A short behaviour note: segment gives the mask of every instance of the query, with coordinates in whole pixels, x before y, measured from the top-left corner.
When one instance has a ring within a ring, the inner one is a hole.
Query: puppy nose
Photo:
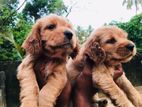
[[[71,40],[73,35],[72,32],[68,31],[65,31],[64,34],[67,39]]]
[[[133,51],[134,47],[134,45],[133,44],[130,44],[126,45],[126,48],[131,51]]]

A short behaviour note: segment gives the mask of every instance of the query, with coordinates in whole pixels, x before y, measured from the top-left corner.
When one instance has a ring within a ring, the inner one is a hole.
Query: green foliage
[[[23,13],[24,13],[27,19],[33,19],[33,17],[35,21],[36,20],[42,16],[47,15],[51,13],[53,13],[60,14],[60,15],[66,12],[67,11],[65,11],[67,7],[64,6],[66,5],[64,5],[62,0],[32,0],[31,2],[27,2],[25,8],[23,9]]]
[[[137,15],[131,18],[131,20],[125,23],[119,22],[113,22],[109,24],[114,25],[116,25],[121,28],[125,30],[128,34],[128,38],[133,41],[136,45],[138,49],[139,52],[142,52],[142,14],[138,14],[140,15]]]
[[[25,37],[29,31],[29,30],[31,27],[31,23],[25,21],[23,18],[22,14],[18,13],[15,12],[15,9],[12,9],[7,6],[2,5],[4,6],[1,7],[0,14],[1,14],[0,21],[1,24],[0,29],[0,60],[21,60],[23,55],[23,52],[20,45],[21,45]],[[10,14],[13,13],[12,15]]]
[[[21,48],[16,42],[14,39],[14,37],[12,33],[8,32],[9,33],[4,33],[0,34],[0,37],[1,35],[3,39],[4,37],[4,40],[3,44],[0,45],[1,47],[0,46],[1,49],[0,51],[1,55],[0,53],[1,60],[6,60],[11,59],[11,60],[15,59],[19,58],[17,59],[22,59],[22,52]]]
[[[79,38],[81,44],[84,43],[84,42],[93,30],[92,26],[88,26],[88,28],[87,29],[81,28],[83,27],[78,26],[76,30],[78,38]]]
[[[9,7],[8,7],[4,5],[2,6],[0,6],[0,17],[1,15],[0,20],[0,25],[1,23],[0,30],[1,32],[5,32],[7,29],[11,28],[12,24],[13,25],[15,24],[13,23],[15,19],[15,16],[17,15],[13,15],[13,17],[9,18],[8,19],[8,14],[9,16],[11,11],[12,12]]]

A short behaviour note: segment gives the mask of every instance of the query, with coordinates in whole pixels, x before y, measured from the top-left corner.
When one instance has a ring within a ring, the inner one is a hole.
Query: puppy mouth
[[[72,44],[70,42],[66,42],[68,43],[64,43],[56,46],[49,46],[53,49],[63,48],[65,48],[63,49],[72,48]]]
[[[126,62],[127,62],[127,60],[132,58],[133,56],[133,54],[130,54],[122,58],[112,58],[113,61]]]
[[[111,55],[107,57],[109,59],[106,59],[105,63],[108,65],[114,66],[119,64],[120,63],[126,63],[132,59],[134,55],[135,54],[130,54],[124,57],[119,57],[121,56],[117,57],[119,56],[113,56]]]

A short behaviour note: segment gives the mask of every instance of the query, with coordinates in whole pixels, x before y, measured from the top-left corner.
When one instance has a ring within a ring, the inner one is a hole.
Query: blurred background
[[[32,26],[38,18],[45,16],[51,13],[54,13],[66,17],[73,24],[80,42],[82,44],[93,30],[103,25],[115,25],[121,28],[127,32],[129,39],[136,43],[137,49],[137,54],[133,60],[128,63],[123,65],[127,76],[129,79],[136,87],[139,91],[142,91],[142,46],[142,0],[105,0],[107,1],[101,0],[0,0],[0,107],[19,107],[19,87],[18,82],[16,78],[16,70],[24,55],[24,52],[21,46],[22,43],[31,29]]]

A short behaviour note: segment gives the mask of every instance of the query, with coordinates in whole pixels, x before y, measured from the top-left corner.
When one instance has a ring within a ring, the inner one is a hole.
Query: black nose
[[[133,44],[130,44],[126,45],[126,48],[131,51],[133,51],[134,47],[134,45]]]
[[[65,31],[64,34],[67,39],[71,40],[73,35],[72,32],[68,31]]]

